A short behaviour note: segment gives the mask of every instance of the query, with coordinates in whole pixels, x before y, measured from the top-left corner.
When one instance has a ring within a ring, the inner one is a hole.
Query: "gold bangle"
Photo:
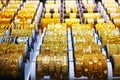
[[[53,18],[58,19],[60,18],[60,14],[58,13],[53,13]]]
[[[56,7],[54,10],[55,13],[58,13],[58,9]]]
[[[88,13],[93,13],[93,9],[90,8],[86,10],[88,10]]]
[[[42,59],[43,55],[41,54],[42,55],[38,55],[36,59],[36,77],[39,78],[43,77],[43,70]]]
[[[77,73],[85,73],[83,75],[88,77],[90,79],[106,79],[107,77],[107,64],[105,56],[102,54],[83,54],[83,60],[82,58],[81,60],[82,54],[80,58],[80,54],[77,54],[75,57],[77,64],[80,60],[82,64],[83,61],[83,64],[81,66],[83,66],[83,69],[80,71],[78,70],[82,68],[79,66],[76,66],[76,74],[76,75],[80,76],[82,75],[78,74]]]
[[[119,28],[120,28],[120,19],[113,19],[115,25]]]
[[[70,14],[71,10],[70,8],[66,8],[66,14]]]
[[[16,79],[16,77],[17,79],[20,74],[19,71],[19,61],[20,55],[15,53],[13,55],[9,54],[5,54],[1,56],[0,55],[1,59],[0,57],[1,64],[0,65],[1,71],[0,76],[11,76]]]
[[[51,13],[46,13],[45,16],[45,18],[49,19],[50,17],[51,19]]]
[[[61,68],[62,72],[62,77],[63,79],[67,79],[68,73],[68,61],[67,54],[65,54],[61,55],[62,60],[61,58],[62,70]]]
[[[75,67],[75,76],[78,77],[83,75],[83,58],[82,54],[79,54],[75,53],[75,58],[76,62]]]
[[[120,55],[114,55],[112,56],[114,61],[114,66],[113,75],[116,76],[120,76],[120,60],[119,59]]]
[[[70,18],[76,18],[76,13],[70,13]]]
[[[87,19],[88,25],[89,23],[92,27],[94,24],[94,19]]]

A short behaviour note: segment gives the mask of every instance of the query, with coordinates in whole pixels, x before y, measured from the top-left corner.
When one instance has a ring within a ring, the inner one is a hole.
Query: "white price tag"
[[[18,43],[25,42],[27,42],[28,38],[29,37],[18,37],[17,40]]]

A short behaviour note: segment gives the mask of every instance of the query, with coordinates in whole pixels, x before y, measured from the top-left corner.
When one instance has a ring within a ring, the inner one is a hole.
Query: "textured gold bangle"
[[[120,19],[113,19],[115,25],[119,28],[120,28]]]
[[[67,77],[65,76],[68,76],[68,59],[66,54],[55,54],[57,55],[53,54],[49,54],[51,55],[45,54],[41,54],[37,56],[36,67],[36,77],[39,78],[43,78],[43,76],[48,75],[49,75],[53,78],[58,79],[59,78],[60,79],[61,75],[63,79]]]
[[[38,72],[37,78],[41,78],[46,75],[50,75],[50,76],[53,80],[54,78],[57,79],[61,79],[61,75],[62,77],[62,79],[69,79],[65,76],[68,76],[68,60],[67,56],[68,50],[67,45],[68,47],[67,42],[66,29],[66,25],[64,24],[50,24],[46,31],[46,35],[44,37],[43,45],[41,47],[41,52],[40,52],[42,56],[40,58],[42,59],[39,59],[39,55],[37,58],[38,58],[37,60],[37,64],[35,65],[39,66],[36,68],[39,68],[40,63],[42,66],[41,71],[38,69],[35,69],[40,71],[36,71],[36,75]],[[40,76],[40,73],[44,73],[42,74]]]
[[[70,18],[76,18],[76,13],[70,13]]]
[[[84,13],[83,16],[86,22],[86,19],[100,19],[100,14],[98,13]]]
[[[75,52],[76,63],[75,64],[75,76],[78,77],[83,75],[83,58],[84,58],[82,54],[80,55],[79,53],[78,56]]]
[[[42,61],[43,69],[43,73],[44,75],[48,75],[49,74],[48,70],[49,72],[49,59],[50,59],[48,55],[44,55],[46,56],[43,56]]]
[[[54,4],[55,1],[48,1],[45,3],[50,4]]]
[[[80,60],[81,64],[82,62],[84,63],[80,66],[83,66],[82,70],[81,71],[81,72],[80,71],[78,72],[77,70],[81,69],[82,68],[81,67],[77,65],[76,67],[75,65],[76,69],[76,75],[77,73],[85,73],[83,75],[88,77],[90,79],[107,79],[107,64],[105,56],[102,54],[82,54],[84,55],[77,54],[77,56],[75,56],[76,62],[77,64]],[[82,75],[78,74],[77,76],[81,76]],[[83,59],[81,58],[83,55]]]
[[[58,9],[56,7],[54,10],[55,13],[58,13]]]
[[[73,13],[77,13],[78,11],[77,6],[75,6],[72,8],[73,12]]]
[[[49,19],[50,17],[51,19],[51,13],[45,13],[45,18]]]
[[[0,71],[0,76],[10,76],[16,79],[16,77],[17,79],[20,74],[19,71],[19,61],[20,55],[16,53],[12,55],[10,54],[5,54],[1,56],[0,57],[1,65],[0,63],[0,67],[1,73]]]
[[[1,19],[0,20],[0,24],[10,24],[11,18],[3,18]]]
[[[96,30],[101,31],[106,30],[104,29],[109,30],[114,30],[115,29],[115,25],[112,23],[99,23],[94,26],[96,26]]]
[[[78,19],[65,19],[65,22],[67,25],[69,27],[75,24],[79,24],[80,22],[80,20]]]
[[[96,5],[92,3],[93,4],[84,4],[85,6],[85,8],[90,9],[94,9]]]
[[[93,13],[93,9],[87,9],[88,11],[88,13]]]
[[[71,10],[70,8],[66,8],[66,14],[70,14]]]
[[[107,45],[108,49],[108,53],[109,53],[108,57],[112,56],[113,54],[117,54],[118,53],[118,49],[116,44],[109,44]]]
[[[32,34],[32,30],[22,30],[14,29],[16,30],[12,30],[11,35],[13,36],[14,35],[19,37],[22,36],[22,37],[27,36],[31,36]]]
[[[120,48],[119,50],[120,46],[119,44],[109,44],[107,45],[108,51],[108,57],[109,57],[113,55],[120,54]]]
[[[104,23],[104,19],[97,19],[97,23]]]
[[[98,58],[98,62],[99,61],[101,61],[102,69],[103,70],[101,75],[101,73],[100,72],[98,77],[102,79],[106,79],[107,77],[107,66],[106,57],[102,54],[97,55],[99,54],[96,55],[97,58],[96,59]],[[98,67],[97,72],[98,72],[100,67]],[[100,62],[99,63],[100,66]],[[94,60],[94,62],[95,62],[95,61]],[[102,66],[102,64],[103,64],[103,65]],[[97,64],[97,66],[98,66],[98,65]]]
[[[41,54],[42,55],[38,55],[36,59],[36,77],[39,78],[43,77],[43,70],[42,59],[43,55]]]
[[[49,70],[50,74],[54,74],[55,70],[55,64],[56,56],[54,54],[50,54],[50,59],[49,66]]]
[[[94,23],[94,19],[87,19],[87,21],[88,23],[93,25]]]
[[[59,19],[60,18],[60,14],[58,13],[53,13],[53,18]]]
[[[114,61],[114,66],[113,75],[116,76],[120,76],[120,58],[119,60],[120,56],[120,55],[114,55],[112,56]]]
[[[120,18],[120,14],[118,13],[110,13],[110,19],[113,20],[114,18],[118,18],[119,19]]]
[[[67,54],[63,54],[62,57],[62,62],[61,60],[62,64],[62,73],[63,75],[64,77],[67,76],[68,72],[68,61]],[[66,75],[64,76],[65,73]]]
[[[84,30],[82,31],[87,30],[92,30],[92,26],[89,24],[73,24],[72,27],[72,31],[76,32],[74,31],[79,30]]]

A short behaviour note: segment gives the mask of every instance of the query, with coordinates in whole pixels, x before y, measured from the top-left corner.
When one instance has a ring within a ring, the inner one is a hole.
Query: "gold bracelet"
[[[114,66],[113,75],[116,76],[120,76],[120,60],[119,59],[120,55],[114,55],[112,56],[114,61]]]
[[[36,59],[36,77],[39,78],[43,77],[43,68],[42,61],[43,55],[41,54],[42,55],[38,55]]]
[[[84,66],[83,67],[81,71],[76,71],[78,70],[82,68],[79,66],[75,66],[76,68],[75,69],[77,70],[75,71],[77,76],[81,76],[81,75],[77,73],[85,73],[83,75],[88,77],[90,79],[107,79],[107,66],[106,57],[102,54],[101,53],[99,54],[93,53],[95,54],[84,54],[82,55],[78,54],[75,56],[76,62],[77,64],[80,60],[81,64],[82,62],[84,63],[80,66]],[[83,59],[81,58],[83,55]]]
[[[61,68],[62,72],[62,78],[65,79],[69,79],[67,78],[68,74],[68,61],[67,54],[62,53],[64,54],[62,55],[61,56],[62,60],[61,58],[62,70]]]
[[[76,18],[76,13],[70,13],[70,18]]]
[[[45,13],[45,18],[50,19],[51,17],[51,13]]]
[[[84,56],[83,58],[82,54],[79,54],[75,53],[75,61],[76,59],[75,68],[75,76],[78,77],[83,75],[83,60]]]
[[[86,10],[88,10],[88,13],[93,13],[93,9],[90,8]]]
[[[60,14],[58,13],[53,13],[53,18],[58,19],[60,18]]]
[[[70,8],[66,8],[66,14],[70,14],[71,10]]]
[[[11,76],[16,79],[16,77],[17,79],[20,74],[19,71],[19,61],[20,55],[16,53],[12,54],[14,55],[9,54],[5,54],[1,56],[0,55],[1,59],[0,57],[1,64],[0,65],[1,71],[0,76]]]
[[[77,13],[78,11],[77,6],[75,6],[72,8],[73,12],[73,13]]]

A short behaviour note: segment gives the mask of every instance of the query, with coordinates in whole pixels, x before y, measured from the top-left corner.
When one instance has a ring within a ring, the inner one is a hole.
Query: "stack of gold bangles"
[[[37,56],[36,72],[37,79],[38,78],[43,78],[43,76],[48,75],[50,75],[51,78],[60,79],[61,79],[61,75],[62,77],[62,79],[66,79],[67,77],[65,76],[68,76],[68,59],[67,55],[68,51],[67,45],[68,47],[67,42],[66,29],[66,25],[64,24],[49,24],[51,25],[47,28],[46,32],[46,36],[45,34],[44,39],[42,46],[41,47],[40,55]]]
[[[84,30],[82,31],[87,30],[92,30],[92,26],[89,24],[76,24],[72,25],[72,31],[74,31],[74,32],[78,30],[79,31],[80,30]]]
[[[9,18],[2,18],[4,19],[0,19],[0,24],[10,24],[11,23],[11,19]]]
[[[82,76],[82,75],[86,76],[90,79],[97,79],[101,80],[102,79],[106,80],[107,79],[107,75],[108,71],[107,70],[107,65],[106,58],[103,54],[99,53],[101,54],[95,53],[93,54],[85,54],[81,55],[81,54],[76,55],[75,60],[76,64],[75,65],[75,76],[78,77]]]
[[[95,25],[96,30],[98,31],[111,30],[115,30],[116,29],[114,24],[112,23],[99,23]]]
[[[120,13],[110,13],[110,18],[111,20],[116,18],[119,19],[120,17]]]
[[[12,27],[12,25],[10,24],[0,24],[0,29],[5,29],[6,31],[6,29],[10,30]]]
[[[85,9],[86,10],[87,8],[87,12],[90,13],[94,13],[94,9],[96,8],[96,4],[92,2],[91,4],[89,3],[83,3],[84,6],[82,7],[84,7],[83,10]]]
[[[50,75],[51,78],[60,79],[61,79],[61,75],[63,80],[65,78],[68,76],[68,59],[66,54],[55,54],[57,55],[53,54],[41,54],[37,56],[36,72],[36,77],[39,78],[43,78],[43,76],[48,75]]]
[[[97,53],[101,53],[101,50],[100,45],[96,44],[90,44],[92,45],[82,43],[80,44],[80,43],[73,46],[75,46],[74,49],[75,56],[78,54],[86,54]]]
[[[38,3],[33,3],[33,1],[31,2],[32,1],[28,2],[30,1],[26,2],[24,6],[23,5],[23,9],[22,7],[21,9],[18,13],[15,19],[15,22],[19,21],[20,22],[23,24],[26,23],[24,24],[28,23],[30,24],[31,22],[32,24],[36,13]]]
[[[3,11],[3,13],[2,11],[0,17],[1,17],[0,21],[1,20],[0,22],[3,24],[6,23],[7,24],[11,22],[11,20],[15,17],[13,16],[17,13],[17,9],[21,6],[18,6],[18,4],[12,4],[10,3]],[[13,2],[14,2],[14,1],[13,0]],[[20,5],[20,4],[19,3],[19,5]]]
[[[13,29],[11,33],[11,36],[32,36],[32,30],[25,30]]]
[[[0,35],[1,37],[5,37],[6,35],[6,30],[0,30]]]
[[[113,76],[120,76],[120,61],[119,57],[120,59],[120,54],[116,54],[112,55],[112,57],[114,62],[113,65]]]
[[[72,11],[73,13],[77,13],[78,11],[78,7],[77,9],[78,5],[77,7],[77,1],[64,1],[64,5],[65,3],[64,7],[66,8],[66,14],[72,13],[70,12]],[[71,5],[72,5],[72,6],[71,7]]]
[[[107,46],[108,53],[108,57],[112,56],[113,55],[120,54],[120,44],[109,44],[105,45]]]
[[[83,43],[88,44],[95,43],[95,40],[94,33],[93,33],[91,25],[87,24],[76,24],[72,26],[72,35],[75,41],[75,44],[79,43]]]
[[[66,23],[68,27],[70,27],[75,24],[79,24],[80,23],[80,19],[65,19],[65,23]]]
[[[109,1],[104,2],[104,5],[107,10],[107,12],[110,16],[110,21],[111,19],[118,28],[120,27],[119,25],[120,13],[120,9],[118,5],[119,4],[115,4],[117,3],[113,0],[114,1],[108,2]]]
[[[25,51],[25,44],[24,43],[14,44],[16,43],[12,43],[8,45],[7,48],[6,52],[9,54],[9,53],[13,53],[17,52],[19,54],[23,55],[25,57],[26,52]]]
[[[25,30],[34,30],[35,29],[35,25],[33,24],[23,23],[19,22],[21,23],[15,23],[14,28],[14,29]]]
[[[105,22],[104,19],[87,19],[87,23],[93,25],[96,23],[104,23]]]
[[[48,29],[47,27],[46,34],[44,37],[43,45],[41,47],[41,53],[45,53],[50,54],[51,53],[55,53],[55,54],[60,52],[61,53],[66,53],[67,55],[67,42],[66,29],[66,25],[64,24],[54,24],[56,25],[53,24],[52,23]]]
[[[0,44],[0,48],[1,46],[0,51],[0,55],[9,54],[13,55],[11,54],[16,53],[23,55],[24,57],[26,53],[25,50],[26,48],[24,47],[26,47],[24,43],[18,43],[20,44],[13,43],[7,44],[9,43],[4,42]]]
[[[0,63],[1,61],[0,68],[0,76],[6,76],[4,77],[9,76],[10,76],[16,79],[16,77],[17,79],[20,74],[19,70],[19,66],[20,56],[22,55],[15,53],[11,54],[13,55],[9,54],[5,54],[0,56]]]
[[[120,18],[118,19],[113,19],[114,24],[119,28],[120,28]]]
[[[64,9],[65,13],[63,14],[69,16],[69,19],[67,19],[64,15],[65,20],[64,20],[67,25],[67,27],[71,27],[73,24],[79,24],[80,23],[80,19],[76,17],[78,16],[76,15],[79,15],[78,10],[77,4],[76,3],[78,2],[74,1],[70,2],[72,1],[65,1],[64,5],[65,4],[64,8],[65,6],[65,11]],[[71,6],[72,3],[72,8]]]
[[[100,17],[100,13],[83,13],[83,16],[86,21],[88,21],[85,19],[100,19],[101,15]]]
[[[0,56],[5,54],[6,46],[7,44],[4,42],[0,44]]]
[[[98,24],[96,24],[96,31],[100,32],[99,33],[99,37],[101,37],[102,41],[102,46],[103,44],[102,48],[103,47],[108,43],[112,44],[115,43],[119,43],[119,36],[120,34],[118,29],[116,29],[114,24],[110,23],[101,23],[103,24],[100,23]]]
[[[60,17],[61,19],[60,10],[60,3],[54,3],[53,1],[53,4],[49,4],[49,0],[47,5],[46,3],[45,10],[45,12],[43,18],[41,20],[41,26],[43,30],[46,26],[47,27],[48,24],[54,23],[57,24],[55,23],[60,23]],[[51,1],[50,0],[50,2],[51,2]]]

